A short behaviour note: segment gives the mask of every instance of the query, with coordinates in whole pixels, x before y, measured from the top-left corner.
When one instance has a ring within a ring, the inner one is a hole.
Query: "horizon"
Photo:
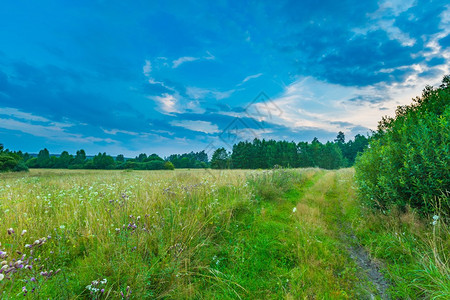
[[[271,3],[233,2],[219,4],[206,2],[165,3],[85,1],[74,3],[48,1],[21,3],[7,0],[0,14],[0,37],[3,42],[0,51],[0,143],[10,150],[36,153],[45,148],[55,155],[67,150],[71,155],[83,148],[89,156],[105,152],[113,157],[122,154],[128,158],[144,153],[165,156],[205,150],[210,158],[213,150],[223,146],[227,148],[240,140],[267,139],[311,142],[315,136],[322,142],[334,140],[339,131],[344,131],[347,141],[357,134],[367,135],[385,115],[394,116],[397,106],[410,104],[426,85],[438,86],[445,75],[450,73],[450,6],[447,1],[369,1],[323,2],[320,7],[312,1]]]

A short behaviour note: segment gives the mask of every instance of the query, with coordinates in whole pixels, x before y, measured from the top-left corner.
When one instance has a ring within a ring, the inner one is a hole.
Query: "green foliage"
[[[92,163],[92,168],[97,169],[113,169],[115,166],[115,162],[113,158],[105,153],[99,153],[98,155],[94,156]]]
[[[170,162],[168,161],[164,163],[164,169],[169,170],[174,170],[175,168],[173,164]]]
[[[0,172],[17,171],[28,171],[28,167],[25,164],[23,160],[21,154],[23,153],[19,152],[19,153],[9,151],[8,149],[4,150],[3,144],[0,144]]]
[[[247,169],[254,169],[261,168],[265,169],[277,166],[286,167],[317,167],[327,169],[336,169],[349,166],[353,163],[357,153],[363,151],[367,146],[367,138],[361,135],[357,135],[354,141],[345,142],[345,134],[340,131],[335,142],[328,142],[323,144],[315,137],[311,143],[305,142],[300,142],[296,145],[294,142],[254,139],[252,143],[248,142],[240,142],[234,145],[231,157],[231,164],[232,168]]]
[[[169,156],[166,160],[170,162],[174,165],[175,168],[205,168],[209,167],[208,160],[208,155],[204,152],[206,151],[201,151],[199,152],[193,152],[181,154],[174,154]]]
[[[414,103],[408,106],[402,106],[397,109],[395,118],[385,118],[380,122],[378,131],[370,143],[370,148],[359,157],[355,167],[360,197],[372,206],[384,208],[395,205],[404,208],[408,206],[419,209],[422,213],[432,213],[435,209],[439,200],[447,215],[450,214],[450,204],[448,200],[450,193],[450,96],[449,77],[445,77],[442,85],[438,88],[426,87],[421,97],[414,99]]]
[[[229,169],[231,166],[231,160],[230,155],[226,150],[226,149],[222,147],[215,150],[211,159],[211,168],[216,169]]]

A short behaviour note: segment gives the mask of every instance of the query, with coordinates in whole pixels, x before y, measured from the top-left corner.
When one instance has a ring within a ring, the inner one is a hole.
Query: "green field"
[[[118,171],[32,170],[28,173],[0,173],[0,230],[2,273],[0,284],[1,298],[64,299],[301,299],[446,298],[450,297],[450,282],[448,254],[450,249],[449,231],[441,219],[419,218],[412,210],[383,212],[373,212],[361,205],[355,195],[353,168],[327,172],[319,169],[295,169],[264,171],[228,170]]]

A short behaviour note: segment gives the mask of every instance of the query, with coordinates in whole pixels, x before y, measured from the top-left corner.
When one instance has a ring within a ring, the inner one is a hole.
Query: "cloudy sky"
[[[131,1],[59,1],[3,0],[0,9],[0,140],[7,148],[35,153],[46,146],[52,154],[67,150],[72,153],[81,147],[89,154],[103,152],[133,156],[142,152],[166,155],[206,149],[208,153],[220,145],[230,145],[240,139],[265,138],[308,141],[317,136],[321,141],[332,140],[338,131],[344,131],[349,139],[357,133],[365,134],[375,127],[383,115],[393,115],[396,106],[411,103],[411,98],[418,95],[426,84],[435,85],[449,72],[450,52],[450,6],[447,1],[387,1],[355,0],[327,1],[162,1],[158,4],[143,0]]]

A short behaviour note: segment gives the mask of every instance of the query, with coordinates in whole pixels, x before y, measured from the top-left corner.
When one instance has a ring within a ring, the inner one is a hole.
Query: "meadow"
[[[417,298],[448,299],[450,295],[450,277],[448,255],[450,248],[449,228],[439,214],[421,217],[412,210],[375,211],[363,205],[355,195],[353,168],[330,171],[310,169],[247,170],[195,170],[153,171],[57,170],[33,169],[28,173],[0,173],[0,299],[30,298],[35,299],[239,299],[330,299]]]

